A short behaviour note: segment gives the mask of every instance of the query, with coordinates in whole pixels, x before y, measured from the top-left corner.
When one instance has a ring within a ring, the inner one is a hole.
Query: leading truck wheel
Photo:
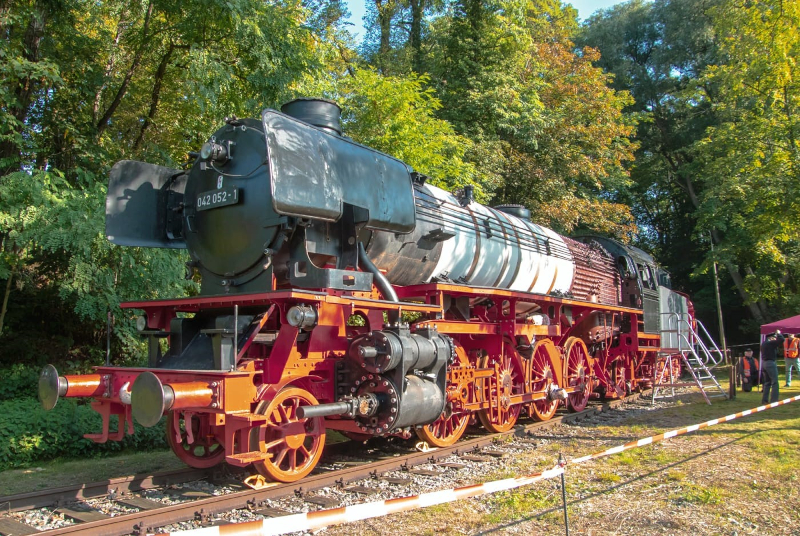
[[[575,337],[570,337],[567,341],[564,351],[567,362],[567,382],[568,386],[576,390],[569,394],[566,402],[569,412],[579,412],[585,409],[587,405],[593,389],[593,384],[591,376],[591,368],[589,363],[588,350],[585,344],[582,340]]]
[[[225,448],[217,439],[211,427],[209,414],[186,414],[180,410],[170,412],[166,421],[166,436],[167,442],[172,450],[180,460],[190,467],[203,469],[214,467],[223,461],[225,457]]]
[[[298,418],[297,412],[298,407],[318,405],[318,401],[312,394],[300,388],[288,387],[282,390],[270,401],[261,401],[254,412],[268,416],[266,423],[254,429],[250,436],[250,450],[266,453],[269,457],[263,461],[254,463],[256,470],[264,476],[278,482],[294,482],[306,476],[314,469],[322,454],[326,435],[323,417],[309,418]]]

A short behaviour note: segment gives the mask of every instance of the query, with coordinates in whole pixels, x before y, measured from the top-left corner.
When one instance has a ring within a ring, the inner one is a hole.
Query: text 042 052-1
[[[238,187],[226,187],[221,189],[205,192],[198,195],[196,205],[197,210],[205,210],[238,203],[239,197]]]

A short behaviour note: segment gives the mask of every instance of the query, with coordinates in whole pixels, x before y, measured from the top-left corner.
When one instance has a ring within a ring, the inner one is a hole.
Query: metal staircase
[[[711,398],[728,398],[728,394],[718,382],[711,370],[723,362],[723,354],[700,320],[693,320],[687,313],[665,312],[667,329],[661,329],[662,340],[671,340],[676,348],[664,348],[663,342],[657,361],[660,365],[656,367],[652,393],[652,403],[658,398],[675,397],[675,387],[690,386],[697,386],[708,404],[711,404]],[[680,372],[682,368],[691,375],[693,382],[680,382]],[[665,393],[670,389],[670,394]]]

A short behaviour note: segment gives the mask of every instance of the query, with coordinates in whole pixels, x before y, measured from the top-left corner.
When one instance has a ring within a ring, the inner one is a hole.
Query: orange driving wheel
[[[485,428],[494,433],[500,433],[510,430],[516,423],[521,410],[521,405],[511,405],[511,396],[524,393],[524,368],[520,357],[516,350],[509,342],[504,342],[503,347],[503,354],[484,357],[481,368],[495,368],[495,373],[490,377],[483,380],[483,395],[485,400],[491,403],[490,408],[478,410],[478,417]]]
[[[469,360],[462,347],[456,341],[456,357],[457,361],[450,369],[450,375],[448,379],[448,398],[442,415],[434,422],[415,429],[417,436],[431,446],[438,447],[444,447],[452,445],[462,437],[470,421],[471,414],[463,410],[463,404],[469,401],[471,391],[469,379],[458,372],[463,368],[469,367]]]
[[[549,393],[554,384],[553,357],[559,355],[552,341],[548,339],[543,339],[536,342],[533,348],[530,364],[529,382],[532,393]],[[552,400],[549,397],[532,402],[527,408],[531,417],[538,421],[546,421],[553,417],[558,407],[558,400]]]
[[[569,412],[578,412],[585,409],[593,390],[594,386],[592,378],[588,350],[584,342],[580,339],[576,337],[570,337],[567,342],[564,348],[564,353],[567,364],[567,387],[576,389],[568,395],[566,402]]]

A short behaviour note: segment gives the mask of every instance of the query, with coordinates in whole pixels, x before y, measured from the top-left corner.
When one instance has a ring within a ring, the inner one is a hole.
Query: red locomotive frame
[[[238,466],[253,464],[259,472],[276,481],[294,481],[307,475],[317,463],[324,447],[326,429],[335,429],[357,440],[372,437],[353,420],[334,416],[304,418],[298,408],[335,402],[354,391],[359,384],[376,380],[375,375],[347,373],[348,348],[355,337],[385,327],[384,313],[414,313],[410,331],[433,328],[452,339],[454,354],[447,367],[446,409],[435,423],[391,431],[406,436],[413,432],[433,446],[446,446],[458,440],[474,416],[490,432],[508,431],[524,415],[540,421],[550,419],[562,402],[572,411],[581,411],[591,397],[619,398],[652,382],[659,357],[659,335],[643,333],[642,310],[546,295],[452,284],[431,283],[395,288],[401,302],[384,301],[375,289],[372,293],[335,291],[279,290],[268,293],[125,303],[122,308],[145,310],[148,328],[169,338],[170,320],[179,313],[224,312],[239,308],[263,313],[254,332],[236,352],[236,366],[230,371],[203,371],[144,368],[99,367],[92,375],[58,377],[54,369],[41,380],[58,391],[58,396],[95,398],[91,405],[103,416],[103,431],[85,436],[99,442],[122,439],[126,431],[133,434],[130,387],[136,380],[145,385],[148,400],[136,401],[155,422],[166,412],[168,442],[177,455],[190,466],[207,468],[223,461]],[[287,321],[287,311],[296,306],[311,307],[317,314],[312,326],[296,327]],[[539,324],[518,313],[520,309],[538,312]],[[110,416],[118,416],[117,430],[111,431]],[[348,322],[353,316],[362,318],[361,327]]]

